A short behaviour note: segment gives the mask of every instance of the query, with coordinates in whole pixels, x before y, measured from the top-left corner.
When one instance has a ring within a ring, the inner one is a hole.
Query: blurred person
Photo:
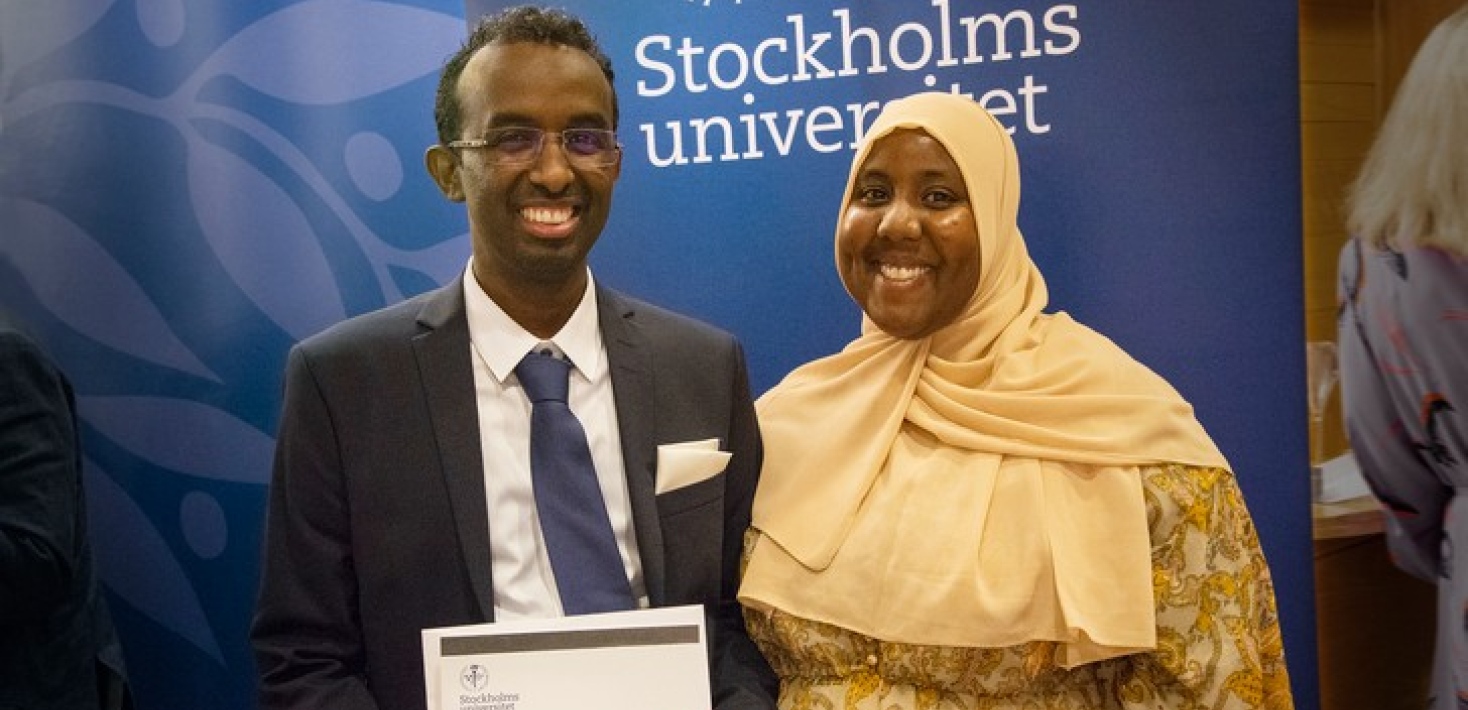
[[[1016,149],[1004,127],[969,97],[926,92],[886,104],[854,156],[836,230],[835,264],[845,288],[863,311],[861,335],[838,353],[797,368],[756,404],[766,448],[740,593],[748,627],[782,681],[778,707],[860,710],[1019,708],[1110,710],[1292,708],[1271,577],[1235,477],[1189,406],[1169,384],[1101,335],[1061,313],[1046,313],[1048,292],[1017,225],[1020,191]]]
[[[97,577],[88,533],[81,450],[72,387],[65,376],[31,338],[0,313],[0,710],[74,710],[128,707],[122,659],[112,622]]]
[[[1400,569],[1438,586],[1438,619],[1431,708],[1444,710],[1468,707],[1468,510],[1461,509],[1468,486],[1468,9],[1468,5],[1438,23],[1415,55],[1348,197],[1348,229],[1353,236],[1342,250],[1339,265],[1339,343],[1343,416],[1352,451],[1370,488],[1386,510],[1386,539],[1393,561]]]

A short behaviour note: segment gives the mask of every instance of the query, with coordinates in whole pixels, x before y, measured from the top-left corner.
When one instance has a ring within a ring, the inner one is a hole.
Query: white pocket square
[[[703,440],[657,445],[657,473],[655,489],[656,495],[679,489],[708,479],[720,473],[725,469],[732,454],[718,449],[719,439]]]

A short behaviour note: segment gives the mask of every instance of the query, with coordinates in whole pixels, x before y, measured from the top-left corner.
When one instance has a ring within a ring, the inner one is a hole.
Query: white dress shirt
[[[592,458],[632,592],[641,608],[648,605],[632,519],[609,367],[598,324],[595,290],[589,271],[586,292],[569,321],[548,341],[542,341],[511,319],[479,286],[472,272],[472,258],[464,282],[490,531],[495,619],[564,616],[536,511],[530,468],[530,403],[513,370],[525,355],[545,342],[573,363],[569,383],[569,406],[586,431]]]

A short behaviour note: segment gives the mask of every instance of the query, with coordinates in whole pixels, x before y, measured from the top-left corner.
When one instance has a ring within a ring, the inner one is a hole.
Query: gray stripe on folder
[[[534,651],[685,644],[693,644],[699,642],[699,627],[694,625],[660,627],[576,630],[441,638],[441,656],[457,656]]]

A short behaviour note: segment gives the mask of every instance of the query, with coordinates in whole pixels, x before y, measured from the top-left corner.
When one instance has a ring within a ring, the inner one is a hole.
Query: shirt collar
[[[523,357],[543,341],[526,330],[506,314],[500,306],[483,291],[473,274],[471,258],[463,279],[463,286],[469,332],[472,344],[496,380],[503,384]],[[569,320],[549,341],[570,360],[574,368],[589,380],[596,380],[606,367],[597,315],[597,304],[594,281],[588,267],[587,286],[581,300]]]

